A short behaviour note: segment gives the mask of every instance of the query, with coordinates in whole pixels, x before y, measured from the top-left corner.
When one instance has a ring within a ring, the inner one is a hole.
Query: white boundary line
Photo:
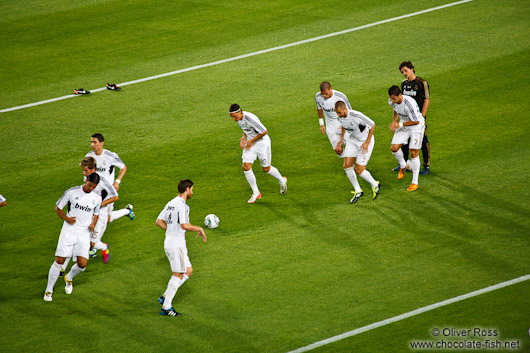
[[[246,54],[234,57],[199,65],[144,78],[118,84],[118,86],[125,86],[148,81],[196,70],[221,64],[246,58],[300,45],[328,38],[345,34],[364,29],[387,23],[427,13],[454,6],[473,1],[474,0],[463,0],[443,5],[388,19],[353,28],[320,36],[287,44]],[[79,96],[72,94],[59,97],[0,110],[0,113],[4,113],[36,106],[71,98]],[[107,89],[104,87],[90,90],[92,94]]]
[[[330,338],[322,340],[289,352],[287,353],[299,353],[308,351],[316,348],[325,345],[350,337],[402,320],[421,314],[426,312],[473,297],[528,280],[530,279],[530,275],[527,275],[514,279],[462,295],[437,303],[426,306],[395,317],[374,323],[368,325]]]

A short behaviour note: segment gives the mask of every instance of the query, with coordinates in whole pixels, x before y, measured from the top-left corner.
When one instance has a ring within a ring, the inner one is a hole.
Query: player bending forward
[[[389,96],[388,103],[393,109],[393,120],[389,127],[394,134],[391,144],[391,149],[393,154],[400,166],[398,179],[402,179],[404,175],[406,164],[401,147],[410,140],[409,145],[411,159],[410,166],[412,170],[412,182],[406,190],[413,191],[419,189],[418,182],[420,163],[418,152],[421,147],[425,128],[424,119],[415,100],[411,97],[402,95],[400,88],[394,85],[389,88],[388,92]]]
[[[73,256],[77,256],[77,263],[73,265],[70,271],[64,278],[66,283],[65,288],[66,294],[71,294],[73,290],[72,280],[78,274],[85,270],[88,260],[90,244],[90,233],[93,231],[98,219],[99,211],[102,200],[98,194],[92,192],[97,186],[100,180],[98,174],[94,173],[87,177],[84,185],[70,188],[63,195],[56,203],[55,211],[64,221],[59,238],[55,254],[55,260],[49,271],[47,287],[43,299],[46,301],[52,301],[53,289],[61,271],[61,267],[64,263],[65,259]],[[66,215],[63,209],[68,204],[70,209]]]
[[[375,129],[375,122],[360,112],[348,108],[344,102],[338,101],[335,105],[335,110],[342,127],[340,138],[335,148],[336,152],[342,155],[344,159],[343,168],[354,189],[350,203],[356,203],[361,196],[363,196],[363,191],[360,186],[357,179],[356,174],[360,176],[371,185],[373,200],[377,198],[380,188],[380,183],[374,179],[370,172],[366,168],[374,147],[375,141],[373,134]],[[345,141],[345,146],[344,151],[342,146]],[[355,163],[355,173],[353,166]]]
[[[193,182],[187,179],[179,181],[178,188],[179,195],[169,202],[166,205],[156,220],[156,225],[165,230],[165,235],[164,249],[170,263],[171,269],[173,274],[164,293],[158,300],[162,306],[160,314],[166,316],[180,316],[181,314],[175,311],[172,304],[175,295],[180,286],[191,276],[193,271],[191,263],[188,256],[188,251],[186,246],[185,233],[187,231],[198,232],[197,237],[201,236],[204,243],[207,239],[203,228],[189,223],[189,207],[186,202],[193,194]]]
[[[266,128],[261,122],[257,116],[247,111],[242,111],[238,104],[232,104],[229,109],[229,113],[233,120],[236,121],[243,131],[243,135],[240,140],[240,146],[243,150],[242,156],[243,168],[245,176],[251,188],[253,193],[251,197],[248,201],[249,204],[255,203],[256,200],[261,198],[261,194],[258,188],[256,178],[252,169],[253,162],[258,158],[262,167],[263,171],[277,179],[280,185],[280,190],[281,194],[285,194],[287,190],[287,178],[281,175],[277,168],[271,165],[271,142]]]

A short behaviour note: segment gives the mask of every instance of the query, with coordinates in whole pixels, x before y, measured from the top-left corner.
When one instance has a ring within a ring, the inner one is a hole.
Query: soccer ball
[[[220,222],[218,217],[214,214],[209,214],[205,217],[204,222],[205,226],[210,229],[213,229],[218,227]]]

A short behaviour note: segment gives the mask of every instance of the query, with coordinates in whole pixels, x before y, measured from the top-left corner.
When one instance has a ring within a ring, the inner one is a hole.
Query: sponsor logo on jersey
[[[417,92],[413,90],[404,89],[403,91],[403,95],[404,94],[408,96],[416,96],[417,94]]]
[[[91,213],[93,212],[93,209],[87,206],[79,205],[79,203],[76,203],[74,207],[76,209],[80,209],[78,210],[85,211]]]
[[[329,113],[331,112],[335,112],[335,109],[333,108],[328,109],[324,108],[323,109],[323,110]]]

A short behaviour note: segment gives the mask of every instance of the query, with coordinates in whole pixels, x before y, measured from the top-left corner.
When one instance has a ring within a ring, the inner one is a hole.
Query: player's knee
[[[269,166],[267,167],[262,167],[262,170],[267,173],[270,171],[271,167]]]
[[[355,167],[355,171],[357,175],[361,174],[365,169],[365,166],[363,166],[356,164]]]
[[[398,152],[400,148],[399,146],[393,145],[391,147],[391,151],[394,153]]]
[[[189,279],[192,275],[193,271],[192,267],[188,267],[186,270],[186,274],[188,277]]]
[[[415,158],[418,157],[418,151],[417,149],[414,149],[410,150],[410,152],[411,158]]]
[[[249,165],[245,163],[245,164],[242,165],[242,169],[245,171],[250,171],[252,169],[252,165]]]

